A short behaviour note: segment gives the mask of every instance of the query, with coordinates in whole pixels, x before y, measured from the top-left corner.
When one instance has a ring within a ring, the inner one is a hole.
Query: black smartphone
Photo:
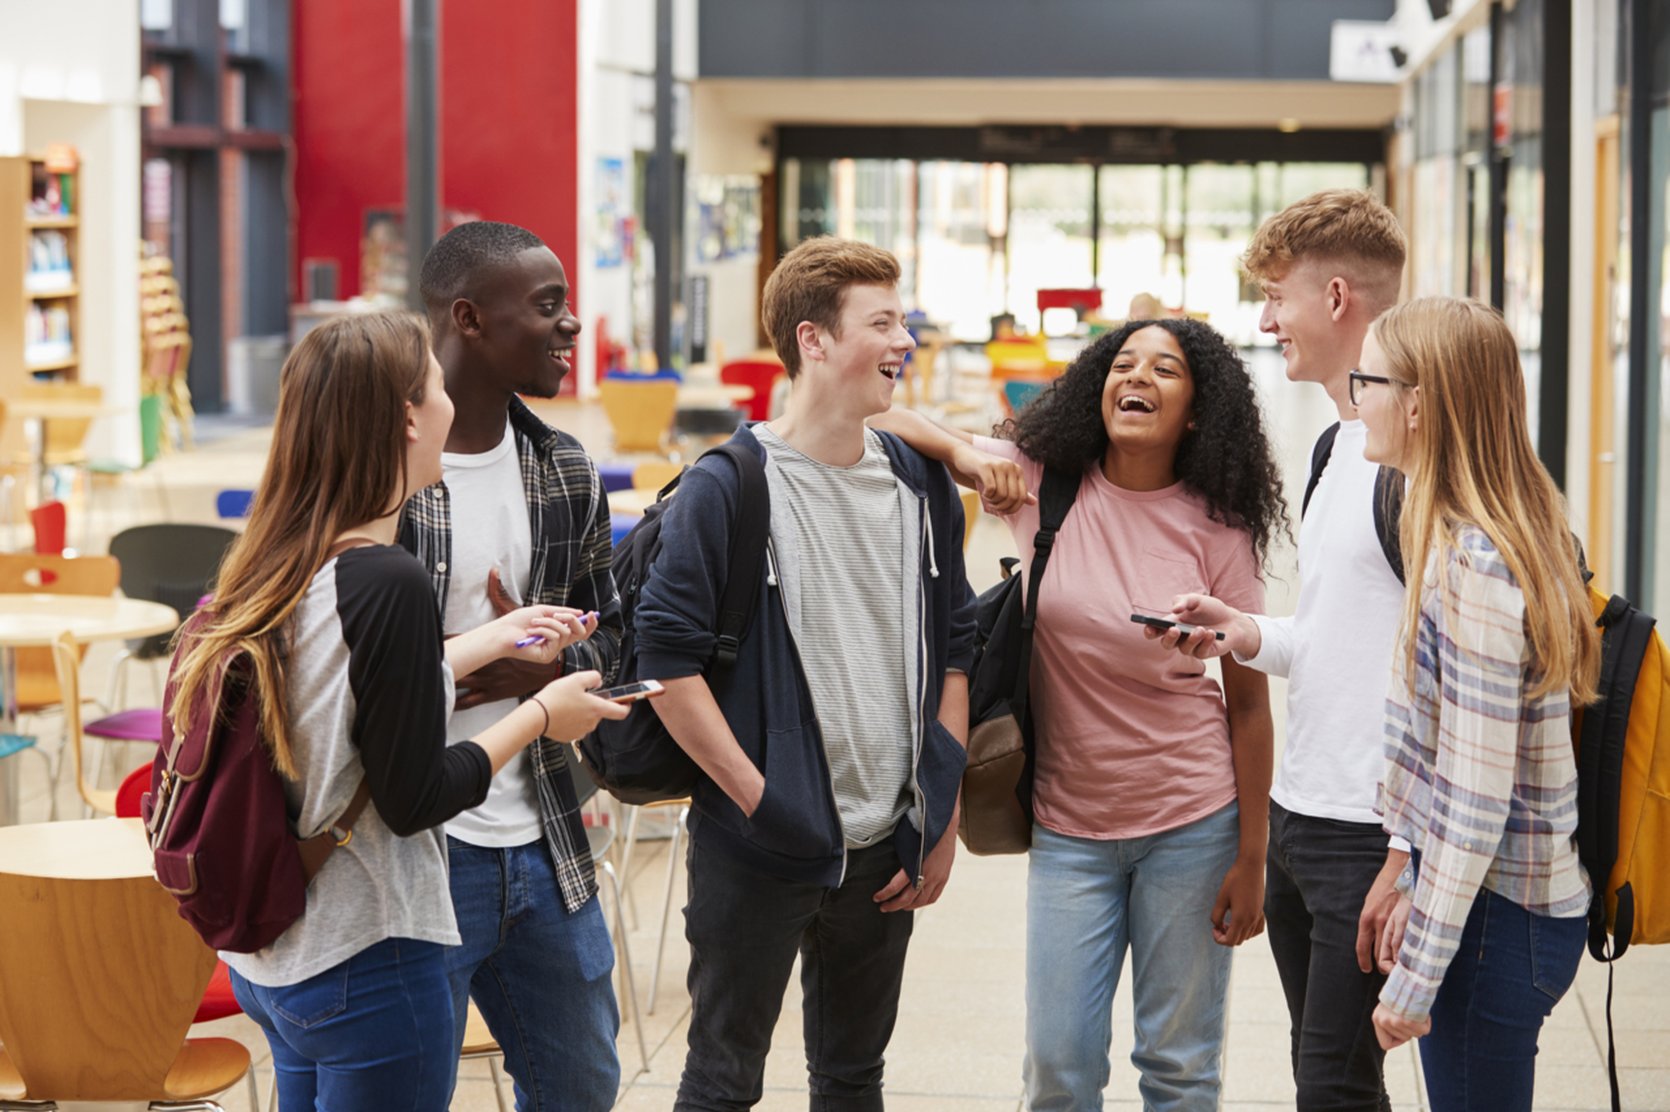
[[[594,689],[588,693],[603,699],[618,703],[630,703],[660,695],[666,690],[661,683],[652,679],[613,687]]]
[[[1129,617],[1132,622],[1147,625],[1162,630],[1168,630],[1174,627],[1185,637],[1193,633],[1197,627],[1183,623],[1179,623],[1172,619],[1138,613],[1134,613]],[[1221,641],[1225,639],[1225,634],[1221,631],[1214,631],[1215,640]]]

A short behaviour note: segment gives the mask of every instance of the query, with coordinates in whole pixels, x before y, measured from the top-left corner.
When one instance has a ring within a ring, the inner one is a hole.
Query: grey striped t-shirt
[[[905,639],[905,615],[918,585],[902,582],[904,527],[898,483],[878,436],[867,429],[865,453],[853,467],[828,466],[801,454],[761,423],[752,429],[770,456],[774,512],[786,504],[795,536],[796,641],[818,718],[847,845],[858,849],[887,837],[908,807],[913,739]]]

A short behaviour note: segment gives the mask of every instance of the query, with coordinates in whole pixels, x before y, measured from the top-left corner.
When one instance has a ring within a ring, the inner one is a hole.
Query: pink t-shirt
[[[1031,686],[1038,741],[1034,803],[1038,822],[1059,834],[1098,839],[1132,839],[1171,830],[1219,810],[1236,797],[1227,714],[1221,690],[1200,662],[1151,643],[1129,616],[1135,611],[1167,612],[1177,593],[1207,592],[1246,612],[1262,613],[1265,593],[1248,533],[1209,520],[1204,502],[1179,484],[1148,493],[1120,489],[1096,467],[1086,469],[1074,504],[1056,540],[1041,587]],[[976,447],[1021,464],[1029,490],[1038,491],[1044,467],[1023,454],[1013,442],[980,437]],[[1007,519],[1027,571],[1039,522],[1038,506],[1027,506]]]

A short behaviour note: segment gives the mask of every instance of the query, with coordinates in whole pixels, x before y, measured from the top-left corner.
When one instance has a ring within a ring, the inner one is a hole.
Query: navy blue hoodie
[[[753,816],[747,816],[705,776],[695,791],[690,833],[697,842],[774,876],[836,887],[844,877],[845,849],[817,715],[778,589],[769,574],[762,578],[752,623],[743,636],[735,665],[712,685],[714,696],[742,750],[765,775],[765,791]],[[917,499],[925,516],[921,567],[922,636],[914,788],[922,808],[912,807],[896,828],[892,839],[906,875],[919,879],[926,854],[948,831],[966,758],[964,747],[937,721],[943,677],[948,670],[968,671],[973,660],[974,596],[967,583],[962,554],[964,522],[961,501],[946,471],[886,433],[879,433],[896,477]],[[722,455],[708,455],[685,474],[662,519],[660,552],[647,575],[634,615],[639,675],[666,680],[701,674],[715,649],[718,605],[730,563],[730,534],[740,483],[734,465]],[[746,426],[732,440],[765,458],[765,450]],[[877,682],[897,682],[897,675],[884,675]]]

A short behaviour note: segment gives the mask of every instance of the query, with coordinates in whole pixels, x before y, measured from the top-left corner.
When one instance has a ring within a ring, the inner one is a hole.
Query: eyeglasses
[[[1349,372],[1349,400],[1354,407],[1360,405],[1360,384],[1365,382],[1389,385],[1393,382],[1389,377],[1367,374],[1359,370],[1354,369]]]

